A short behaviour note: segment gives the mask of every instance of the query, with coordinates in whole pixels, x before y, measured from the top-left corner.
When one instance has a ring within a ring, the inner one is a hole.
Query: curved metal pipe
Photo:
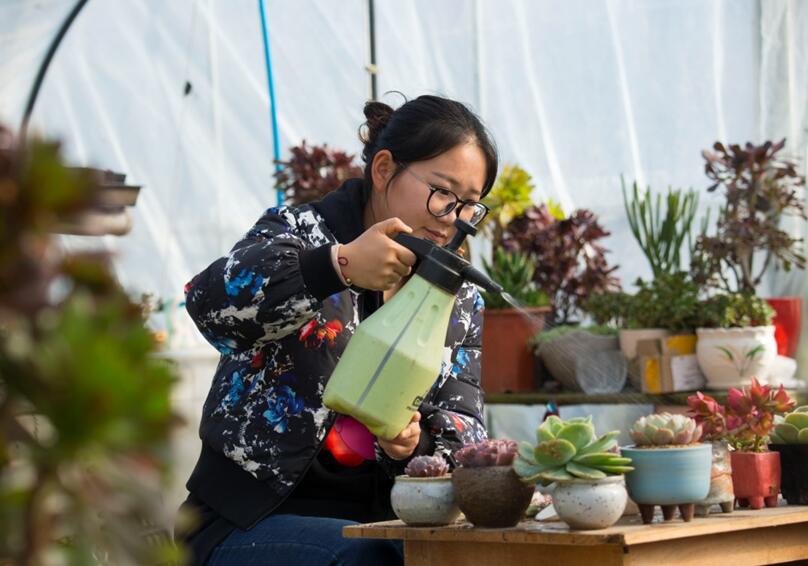
[[[20,129],[20,140],[24,142],[27,137],[27,132],[30,119],[41,87],[50,64],[61,42],[75,19],[89,0],[79,0],[74,6],[60,27],[56,35],[53,39],[40,66],[29,94]]]

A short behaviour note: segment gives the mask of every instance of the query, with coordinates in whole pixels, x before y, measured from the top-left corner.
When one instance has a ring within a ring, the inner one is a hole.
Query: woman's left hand
[[[380,437],[378,439],[379,445],[389,457],[398,460],[402,460],[410,456],[417,446],[420,438],[421,430],[419,423],[421,417],[420,412],[415,411],[410,422],[395,438],[387,440]]]

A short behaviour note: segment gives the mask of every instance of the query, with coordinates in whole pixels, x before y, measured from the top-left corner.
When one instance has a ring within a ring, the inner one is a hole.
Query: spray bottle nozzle
[[[477,233],[477,228],[469,223],[458,218],[455,220],[454,225],[458,230],[452,239],[445,247],[450,250],[457,251],[467,236],[475,236]]]

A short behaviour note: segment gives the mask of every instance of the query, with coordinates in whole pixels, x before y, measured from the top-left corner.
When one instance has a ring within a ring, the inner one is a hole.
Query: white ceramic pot
[[[409,525],[416,526],[433,526],[446,525],[453,522],[459,517],[460,511],[454,500],[454,492],[450,473],[444,476],[422,478],[403,475],[397,476],[391,492],[391,504],[394,511],[401,520]]]
[[[624,355],[629,360],[633,360],[637,354],[637,344],[640,340],[664,338],[672,334],[668,329],[652,328],[650,329],[621,329],[619,332],[619,340],[620,348]]]
[[[774,335],[775,326],[754,327],[721,329],[717,328],[701,328],[697,330],[698,340],[696,350],[698,363],[707,381],[708,387],[712,389],[723,389],[747,385],[751,382],[751,378],[756,377],[761,383],[767,383],[777,358],[777,347]]]
[[[610,476],[601,480],[587,480],[579,479],[557,482],[552,492],[553,505],[558,516],[573,529],[582,530],[589,530],[606,528],[614,524],[623,514],[627,504],[628,498],[624,483],[624,476]]]

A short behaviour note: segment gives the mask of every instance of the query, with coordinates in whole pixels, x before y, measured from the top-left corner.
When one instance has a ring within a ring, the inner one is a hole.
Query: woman
[[[441,453],[451,460],[451,453],[465,443],[485,439],[479,383],[482,301],[473,285],[466,283],[458,294],[446,340],[446,364],[410,424],[393,439],[375,438],[354,420],[334,413],[322,404],[322,391],[357,324],[392,296],[406,280],[417,258],[391,238],[402,231],[445,245],[454,233],[453,222],[458,216],[476,225],[488,210],[478,201],[490,190],[497,172],[497,152],[479,119],[460,103],[435,96],[422,96],[394,110],[379,101],[366,103],[363,139],[364,179],[352,179],[317,203],[269,209],[230,253],[193,278],[186,290],[188,311],[203,334],[222,354],[204,409],[200,430],[204,448],[187,485],[190,494],[183,507],[198,517],[194,528],[178,535],[189,544],[196,564],[401,564],[401,546],[392,542],[341,538],[341,529],[345,524],[392,519],[389,496],[393,479],[415,455]]]

